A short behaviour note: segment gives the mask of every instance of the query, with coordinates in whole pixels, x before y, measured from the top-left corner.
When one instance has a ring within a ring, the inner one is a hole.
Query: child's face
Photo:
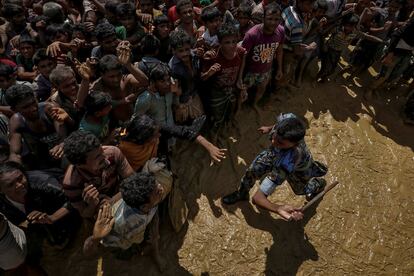
[[[162,24],[161,24],[156,27],[156,31],[158,34],[160,38],[165,38],[169,36],[170,30],[170,25],[168,23],[164,23]]]
[[[115,34],[103,38],[100,44],[102,48],[105,53],[116,53],[116,48],[118,44],[118,41]]]
[[[111,70],[109,71],[108,71],[103,74],[102,75],[102,80],[105,86],[112,88],[119,88],[120,86],[120,82],[122,78],[122,72],[119,70]]]
[[[34,46],[28,43],[20,43],[20,45],[19,50],[23,57],[27,59],[31,59],[33,57],[34,53]]]
[[[229,36],[222,38],[222,39],[220,43],[222,49],[224,53],[234,53],[236,50],[238,41],[237,36]]]
[[[48,59],[49,60],[43,60],[38,63],[37,68],[38,70],[44,77],[49,78],[49,76],[52,71],[56,66],[56,62]]]
[[[209,31],[210,35],[215,35],[220,27],[221,25],[221,19],[222,18],[218,17],[213,20],[208,22],[206,22],[206,26]]]
[[[281,16],[279,12],[275,12],[277,13],[270,14],[266,14],[264,18],[264,28],[267,32],[271,32],[274,31],[279,24],[281,19]]]
[[[243,14],[239,13],[237,17],[237,19],[240,25],[240,27],[246,27],[249,23],[250,19],[251,18]]]
[[[180,18],[183,23],[192,23],[194,18],[194,13],[193,6],[191,5],[186,5],[182,7],[181,7],[179,11],[178,11]]]
[[[0,88],[5,90],[12,86],[16,81],[16,77],[14,76],[7,77],[3,76],[1,76],[0,79]]]
[[[165,75],[163,79],[161,80],[156,80],[154,83],[155,87],[158,92],[162,94],[166,94],[170,92],[171,83],[171,79],[169,75]]]
[[[77,94],[78,90],[78,85],[75,76],[71,76],[60,84],[58,86],[59,91],[64,95],[73,101],[77,100],[76,99]]]
[[[139,7],[140,7],[142,13],[152,14],[153,10],[153,6],[154,8],[152,1],[146,0],[142,0],[140,3]]]
[[[185,44],[181,47],[173,50],[173,54],[179,59],[184,62],[188,62],[191,61],[191,45],[189,44]]]
[[[134,30],[136,26],[136,20],[134,16],[128,16],[124,17],[118,17],[118,19],[121,25],[122,25],[126,28],[127,32],[130,32]]]

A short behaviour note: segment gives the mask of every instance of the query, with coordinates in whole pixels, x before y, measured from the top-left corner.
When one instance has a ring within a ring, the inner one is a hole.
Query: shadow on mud
[[[305,226],[316,213],[317,207],[322,200],[318,200],[313,206],[306,210],[304,220],[297,222],[286,222],[281,219],[276,219],[271,216],[269,212],[261,209],[257,212],[250,202],[241,203],[238,207],[241,211],[248,225],[254,228],[268,232],[273,236],[273,244],[265,248],[266,260],[266,267],[264,273],[266,275],[296,275],[302,263],[308,260],[316,261],[319,259],[318,252],[309,240],[305,232]]]

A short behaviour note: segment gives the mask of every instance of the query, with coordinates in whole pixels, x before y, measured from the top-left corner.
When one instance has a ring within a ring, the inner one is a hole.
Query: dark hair
[[[116,9],[116,14],[117,16],[122,18],[123,17],[133,16],[136,20],[137,18],[136,11],[134,5],[131,3],[119,3]]]
[[[275,2],[268,4],[264,9],[264,17],[266,17],[266,15],[271,15],[277,13],[281,14],[282,10],[280,6],[280,5]]]
[[[252,15],[253,9],[252,5],[249,4],[245,2],[242,2],[237,9],[237,14],[240,13],[250,18]]]
[[[98,67],[100,73],[103,74],[109,71],[113,70],[117,70],[121,71],[122,70],[122,66],[119,62],[117,57],[114,55],[105,55],[99,60]]]
[[[169,67],[165,64],[163,63],[161,63],[159,64],[153,68],[150,74],[150,78],[149,76],[150,81],[154,81],[163,80],[166,75],[170,76],[171,75]]]
[[[94,33],[97,39],[98,40],[102,40],[111,36],[115,36],[116,35],[115,28],[112,24],[108,23],[101,23],[96,26]]]
[[[22,43],[26,43],[29,44],[34,47],[36,46],[36,42],[31,36],[27,34],[24,34],[20,36],[19,41],[19,47]]]
[[[57,35],[61,34],[68,35],[70,39],[70,37],[72,32],[72,27],[68,24],[51,24],[46,27],[46,29],[45,34],[47,39],[49,42],[53,42],[53,41]]]
[[[0,77],[6,77],[6,78],[10,77],[16,72],[16,68],[12,67],[11,65],[0,62]]]
[[[38,66],[41,61],[49,60],[54,61],[54,59],[49,55],[47,53],[45,48],[40,48],[42,49],[38,49],[33,56],[32,60],[34,65]]]
[[[163,14],[164,15],[160,15],[154,18],[153,23],[154,26],[157,26],[163,24],[170,24],[170,22],[167,16]]]
[[[142,38],[140,43],[141,47],[141,53],[144,55],[155,55],[160,49],[160,40],[156,37],[154,35],[148,34]]]
[[[201,18],[204,23],[213,21],[214,20],[219,17],[221,17],[221,12],[216,8],[218,7],[212,7],[208,6],[204,8],[203,7],[201,14]]]
[[[276,133],[280,138],[288,140],[288,141],[296,143],[303,139],[306,133],[306,130],[304,125],[300,119],[296,118],[286,118],[279,123],[276,128]]]
[[[9,3],[11,4],[5,4],[2,9],[2,14],[9,22],[14,16],[24,13],[24,10],[22,6],[21,5],[13,4]]]
[[[180,13],[181,8],[185,6],[190,5],[193,7],[193,4],[191,0],[178,0],[176,6],[176,10],[179,15]]]
[[[7,89],[5,93],[5,98],[6,102],[10,105],[11,108],[15,108],[18,104],[29,98],[35,98],[35,96],[33,90],[30,86],[22,84],[15,84]]]
[[[182,30],[174,30],[170,35],[170,45],[172,49],[177,49],[182,47],[186,44],[188,44],[192,45],[192,39],[187,33]]]
[[[64,141],[64,153],[69,162],[74,165],[81,165],[86,163],[87,154],[94,150],[100,146],[100,141],[95,135],[90,132],[86,131],[77,130],[69,135]]]
[[[99,91],[91,91],[87,96],[84,103],[85,109],[87,114],[91,115],[102,110],[106,107],[110,105],[111,105],[111,97],[109,94]]]
[[[144,115],[133,116],[129,122],[126,128],[126,136],[123,138],[127,141],[130,141],[140,145],[144,144],[148,141],[153,137],[155,132],[158,127],[157,123],[152,118],[147,115],[143,114]]]
[[[238,31],[237,27],[233,24],[222,24],[217,33],[217,36],[220,42],[224,37],[233,36],[238,36]]]
[[[110,0],[106,1],[104,6],[106,10],[114,14],[116,14],[116,11],[118,6],[120,2],[117,0]]]
[[[347,15],[343,17],[342,22],[343,25],[357,25],[359,21],[359,16],[354,13],[351,13],[347,14]]]
[[[136,173],[123,180],[120,185],[120,191],[123,199],[128,206],[135,208],[139,208],[143,205],[149,202],[150,197],[151,193],[156,189],[156,183],[155,176],[151,173],[143,172],[139,172],[141,173]]]
[[[326,11],[328,8],[328,4],[326,0],[316,0],[314,4],[314,8],[313,8],[314,10],[321,9]]]
[[[7,173],[8,173],[16,171],[21,171],[27,178],[26,172],[23,166],[20,164],[16,162],[10,161],[8,161],[0,165],[0,180],[6,172]],[[3,185],[1,180],[0,182],[0,186]]]
[[[90,39],[91,37],[91,33],[87,31],[85,25],[81,24],[74,24],[72,28],[72,32],[78,32],[82,33],[85,37],[86,39]]]

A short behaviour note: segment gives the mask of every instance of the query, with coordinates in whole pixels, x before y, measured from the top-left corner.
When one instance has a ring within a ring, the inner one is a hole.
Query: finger
[[[112,228],[115,222],[115,218],[112,217],[109,223],[110,228]]]
[[[98,212],[97,221],[101,221],[103,216],[102,215],[103,211],[101,207]]]

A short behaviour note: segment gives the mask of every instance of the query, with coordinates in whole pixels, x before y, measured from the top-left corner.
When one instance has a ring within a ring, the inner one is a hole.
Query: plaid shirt
[[[297,12],[294,6],[288,6],[282,13],[282,19],[284,20],[285,38],[285,45],[287,49],[291,49],[292,46],[302,43],[303,35],[304,21],[301,14]]]

